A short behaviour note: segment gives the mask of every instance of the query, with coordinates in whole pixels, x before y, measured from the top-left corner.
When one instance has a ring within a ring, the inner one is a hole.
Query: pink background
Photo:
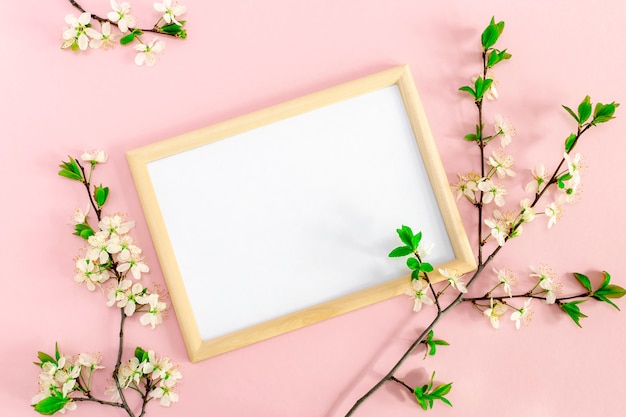
[[[515,193],[529,180],[529,170],[539,159],[549,165],[558,159],[564,140],[575,126],[559,105],[576,106],[587,93],[594,102],[624,102],[626,53],[626,3],[620,0],[597,2],[564,0],[547,2],[372,0],[186,1],[189,38],[185,41],[168,40],[165,54],[154,68],[135,67],[131,48],[73,54],[59,49],[64,16],[75,11],[67,1],[15,1],[4,4],[0,36],[1,157],[2,280],[2,371],[0,399],[4,416],[34,415],[28,403],[37,390],[36,351],[52,351],[57,340],[64,352],[101,351],[110,370],[114,362],[118,312],[106,307],[102,294],[88,292],[73,282],[73,259],[81,245],[66,223],[75,208],[86,206],[81,187],[55,175],[60,160],[92,147],[105,149],[111,156],[97,178],[112,188],[108,210],[126,212],[138,222],[134,232],[151,267],[150,280],[165,285],[124,155],[125,151],[398,65],[409,63],[450,180],[476,163],[475,153],[461,138],[473,127],[474,105],[456,89],[479,70],[479,35],[493,14],[507,25],[499,46],[508,48],[514,58],[496,69],[501,99],[487,110],[490,118],[496,111],[510,117],[519,132],[511,147],[518,169]],[[184,374],[179,403],[168,410],[150,403],[148,416],[343,416],[353,402],[390,368],[426,322],[426,316],[412,313],[410,299],[400,297],[196,364],[189,363],[173,310],[155,332],[130,319],[126,341],[129,351],[139,344],[173,358]],[[400,373],[412,384],[423,384],[434,369],[440,382],[455,381],[449,397],[455,407],[436,404],[433,416],[474,416],[492,412],[508,416],[624,416],[626,316],[604,304],[589,302],[581,306],[588,316],[580,330],[561,312],[537,304],[532,325],[517,332],[508,322],[497,332],[469,305],[461,306],[443,319],[436,334],[453,344],[425,362],[418,350]],[[526,228],[525,235],[507,245],[493,266],[509,266],[523,280],[530,264],[549,263],[558,273],[584,272],[597,283],[601,269],[612,273],[615,284],[626,285],[622,272],[625,224],[622,162],[626,124],[619,108],[618,119],[587,134],[578,149],[585,157],[583,201],[568,207],[562,220],[548,232],[544,217]],[[360,409],[357,416],[412,416],[421,413],[410,396],[393,384],[383,388]],[[121,411],[81,403],[73,415],[122,416]],[[132,2],[142,27],[152,24],[151,1]],[[466,204],[459,204],[473,242],[476,220]],[[83,1],[83,6],[102,15],[108,10],[108,1]]]

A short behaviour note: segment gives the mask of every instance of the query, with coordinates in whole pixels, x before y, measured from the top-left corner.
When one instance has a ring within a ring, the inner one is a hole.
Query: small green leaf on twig
[[[413,253],[413,249],[407,246],[400,246],[391,251],[388,256],[391,257],[401,257],[409,255]]]
[[[464,86],[459,88],[460,91],[464,91],[470,94],[474,99],[475,100],[477,100],[477,96],[476,91],[469,86]]]
[[[68,155],[69,161],[64,161],[59,165],[62,169],[58,173],[59,175],[73,180],[84,181],[84,178],[82,172],[75,159]]]
[[[98,207],[102,207],[106,202],[109,194],[109,188],[107,187],[103,187],[101,183],[98,187],[94,187],[94,198],[98,206]]]
[[[575,323],[578,327],[582,327],[580,324],[580,318],[586,318],[587,316],[580,311],[578,305],[587,300],[578,300],[566,303],[561,303],[560,306],[563,311],[569,315],[569,316]]]
[[[608,272],[604,272],[605,278],[601,287],[591,294],[592,297],[600,301],[608,303],[619,311],[619,307],[613,302],[610,299],[622,298],[626,293],[626,289],[620,286],[616,285],[610,283],[611,276]]]
[[[427,350],[424,356],[424,360],[428,356],[434,356],[437,350],[437,346],[449,346],[449,343],[444,340],[434,339],[434,333],[431,329],[428,334],[426,338],[423,342],[427,347]]]
[[[175,23],[171,23],[173,24],[165,25],[159,28],[159,30],[165,33],[173,35],[177,34],[182,30],[182,26]]]
[[[414,389],[414,395],[419,405],[425,410],[432,409],[435,400],[439,400],[450,406],[452,406],[451,402],[443,396],[448,394],[451,391],[452,383],[442,384],[432,389],[435,373],[434,371],[428,385],[419,386]]]
[[[592,287],[590,281],[588,277],[582,274],[578,273],[574,273],[574,275],[577,279],[587,290],[591,292],[592,291]]]
[[[565,150],[568,154],[571,151],[575,144],[577,139],[577,135],[575,134],[570,134],[566,140],[565,143]]]
[[[487,50],[493,46],[497,41],[503,30],[505,25],[503,21],[496,23],[493,16],[490,23],[487,27],[483,32],[481,36],[481,42],[484,50]]]
[[[586,96],[580,104],[579,103],[578,110],[578,121],[581,125],[586,122],[591,115],[592,107],[589,96]]]
[[[75,226],[75,230],[74,235],[76,235],[86,240],[91,236],[95,234],[95,233],[89,224],[85,222],[86,223],[76,224]]]
[[[139,361],[140,363],[145,361],[148,357],[148,352],[147,352],[143,349],[140,347],[136,347],[135,352],[135,356]]]
[[[574,111],[570,108],[568,106],[562,105],[563,108],[575,119],[578,124],[580,124],[579,118],[578,117]]]
[[[596,103],[593,114],[593,118],[591,122],[592,125],[595,125],[599,123],[604,123],[614,118],[614,114],[616,109],[620,104],[613,102],[609,104]]]
[[[69,401],[69,398],[58,395],[54,395],[45,398],[33,406],[35,410],[39,413],[43,415],[52,415],[62,410]]]

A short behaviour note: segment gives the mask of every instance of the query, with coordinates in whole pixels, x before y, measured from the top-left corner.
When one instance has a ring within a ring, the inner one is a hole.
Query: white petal
[[[78,21],[80,24],[85,25],[89,24],[91,19],[91,15],[89,13],[85,12],[79,16]]]
[[[89,40],[89,38],[84,33],[80,33],[82,34],[78,37],[78,44],[80,49],[82,50],[86,50],[88,46]]]
[[[143,52],[141,52],[137,54],[135,58],[135,64],[139,66],[143,65],[146,59],[146,54]],[[136,46],[138,46],[137,44]]]

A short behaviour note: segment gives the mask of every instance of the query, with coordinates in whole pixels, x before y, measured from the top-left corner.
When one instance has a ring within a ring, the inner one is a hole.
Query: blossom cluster
[[[87,244],[82,254],[75,260],[75,281],[86,285],[91,292],[110,280],[115,282],[107,290],[107,305],[123,308],[125,316],[132,316],[137,310],[145,313],[139,318],[142,325],[150,325],[153,329],[163,321],[163,313],[167,307],[157,292],[150,292],[140,281],[143,273],[149,272],[149,267],[144,263],[141,249],[135,243],[129,232],[135,225],[134,221],[128,220],[121,214],[99,216],[98,230],[94,231],[89,222],[87,210],[76,209],[73,216],[73,222],[77,234],[86,239]],[[107,161],[107,156],[102,150],[84,151],[81,160],[90,163],[91,167]],[[98,203],[98,189],[105,190],[108,196],[108,187],[104,188],[101,186],[94,191],[97,207],[101,207],[106,200],[106,196]]]
[[[546,265],[542,265],[538,267],[530,267],[531,271],[529,277],[537,278],[537,281],[533,288],[523,294],[526,299],[521,307],[514,307],[511,301],[514,297],[512,293],[512,286],[517,285],[518,281],[510,269],[506,268],[497,269],[492,267],[492,269],[496,276],[498,283],[492,290],[488,292],[489,304],[482,312],[489,319],[492,326],[498,330],[501,318],[508,310],[510,306],[513,310],[509,320],[514,321],[516,329],[520,329],[522,324],[529,324],[533,312],[531,304],[534,298],[541,298],[547,304],[554,304],[556,301],[556,295],[561,291],[561,284],[557,282],[553,271]],[[506,297],[493,297],[492,293],[497,287],[502,287]],[[476,301],[474,305],[480,308]]]
[[[110,0],[111,11],[108,12],[105,19],[84,11],[78,16],[71,14],[66,15],[65,21],[69,26],[65,28],[62,34],[63,40],[61,48],[68,48],[74,51],[100,48],[107,50],[113,47],[118,42],[124,45],[137,41],[134,48],[137,52],[134,60],[137,65],[153,66],[156,62],[157,58],[165,49],[165,42],[157,37],[145,43],[140,36],[148,31],[181,38],[186,38],[186,30],[183,29],[185,21],[180,20],[180,16],[186,12],[186,7],[179,4],[175,1],[169,0],[164,0],[160,3],[154,3],[153,7],[161,16],[151,29],[136,29],[137,21],[131,10],[131,5],[127,2],[118,2],[114,0]],[[98,21],[100,25],[99,31],[93,27],[92,20]],[[113,31],[112,27],[117,27],[117,31]]]
[[[167,407],[172,403],[178,402],[178,395],[175,389],[178,382],[182,379],[182,375],[178,368],[173,365],[169,358],[165,357],[159,358],[153,350],[145,351],[138,348],[134,356],[120,366],[118,373],[119,382],[122,389],[132,388],[130,389],[140,390],[142,386],[149,391],[148,398],[159,399],[160,405]],[[116,386],[111,386],[106,391],[112,393],[113,400],[119,400],[119,395]]]
[[[157,356],[154,351],[136,348],[134,356],[122,364],[125,319],[137,312],[143,312],[139,320],[144,325],[150,325],[153,329],[163,321],[163,314],[167,306],[158,292],[149,291],[140,281],[149,268],[144,262],[141,250],[129,234],[135,223],[121,214],[103,215],[102,210],[108,198],[109,187],[91,185],[91,178],[95,168],[108,160],[107,154],[99,149],[83,152],[79,159],[88,164],[86,168],[76,159],[71,157],[60,165],[59,175],[81,183],[88,190],[90,206],[95,212],[97,227],[91,227],[88,210],[77,209],[73,215],[74,234],[85,240],[86,245],[75,260],[75,281],[86,286],[91,292],[106,285],[107,306],[116,306],[121,314],[117,362],[112,373],[112,385],[105,391],[113,394],[113,401],[107,401],[94,397],[90,385],[94,371],[102,368],[100,355],[82,353],[72,358],[61,355],[57,345],[54,356],[39,351],[39,392],[32,400],[33,409],[41,414],[48,415],[75,409],[77,401],[92,401],[105,405],[123,408],[130,417],[136,417],[125,400],[124,390],[137,391],[140,395],[143,403],[141,416],[148,401],[157,398],[163,407],[179,400],[175,387],[183,376],[169,358]]]
[[[39,352],[39,358],[42,362],[38,364],[41,369],[39,375],[39,393],[32,398],[31,402],[36,408],[55,409],[62,413],[76,409],[76,404],[70,396],[75,390],[87,394],[90,390],[90,384],[93,372],[104,367],[100,365],[101,359],[101,354],[81,353],[74,357],[61,356],[57,349],[55,357]]]

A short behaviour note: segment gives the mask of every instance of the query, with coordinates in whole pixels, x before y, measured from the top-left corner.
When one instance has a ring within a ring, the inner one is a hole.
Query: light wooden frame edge
[[[190,360],[196,362],[241,347],[402,294],[408,287],[410,279],[406,276],[357,292],[207,341],[203,341],[192,309],[150,178],[147,163],[288,118],[390,86],[397,85],[399,89],[443,219],[456,259],[442,264],[441,268],[453,268],[464,273],[476,269],[476,263],[442,164],[408,66],[403,65],[261,110],[238,117],[130,151],[126,155],[168,289]],[[432,277],[433,281],[444,279],[434,270]]]

